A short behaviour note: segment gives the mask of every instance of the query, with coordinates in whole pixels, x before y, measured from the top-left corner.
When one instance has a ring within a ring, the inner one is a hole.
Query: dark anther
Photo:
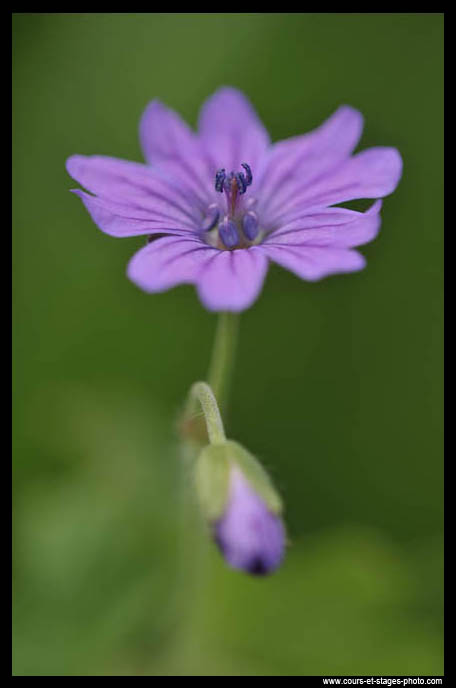
[[[232,183],[235,179],[239,194],[244,194],[247,187],[251,185],[253,177],[250,166],[246,163],[241,163],[241,165],[245,171],[245,175],[242,171],[237,173],[231,172],[227,175],[225,169],[222,168],[216,172],[215,181],[215,187],[216,191],[221,192],[225,191],[225,192],[229,193],[233,191]]]
[[[243,173],[236,173],[235,176],[237,183],[238,189],[240,194],[244,194],[246,190],[247,186],[245,177]]]
[[[215,177],[215,190],[219,192],[223,192],[224,181],[225,181],[226,176],[225,169],[223,168],[219,170],[218,170]]]
[[[253,178],[250,166],[246,163],[241,163],[241,165],[244,169],[246,173],[245,180],[246,186],[250,186]]]

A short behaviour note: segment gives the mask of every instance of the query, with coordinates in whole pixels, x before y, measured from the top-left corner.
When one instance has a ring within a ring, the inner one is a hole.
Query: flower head
[[[266,471],[248,451],[236,442],[228,440],[222,443],[208,445],[199,456],[196,466],[196,487],[202,509],[209,523],[215,541],[228,564],[233,567],[254,575],[265,575],[275,570],[283,560],[286,538],[285,529],[281,517],[282,503]]]
[[[66,163],[69,174],[90,192],[76,190],[96,224],[106,233],[118,237],[145,235],[152,239],[132,257],[128,267],[129,278],[145,291],[160,292],[182,283],[194,284],[204,305],[211,310],[241,311],[249,307],[259,295],[270,261],[277,263],[306,280],[314,281],[331,274],[356,271],[364,267],[365,259],[353,248],[372,240],[379,230],[381,201],[377,201],[364,213],[338,207],[339,203],[362,198],[378,199],[393,192],[400,178],[403,163],[397,150],[389,147],[374,147],[352,156],[362,132],[362,115],[349,106],[342,106],[315,131],[273,144],[249,102],[240,92],[232,88],[221,88],[205,102],[200,115],[198,133],[194,133],[173,111],[155,100],[147,107],[140,124],[140,137],[147,165],[103,156],[71,156]]]

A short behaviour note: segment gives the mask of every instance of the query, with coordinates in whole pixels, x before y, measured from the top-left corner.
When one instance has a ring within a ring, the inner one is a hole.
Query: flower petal
[[[152,171],[150,167],[142,164],[120,160],[104,156],[91,156],[73,155],[67,161],[67,171],[74,179],[91,192],[103,199],[123,204],[137,210],[147,211],[151,213],[151,219],[155,218],[156,213],[162,214],[178,223],[192,223],[196,229],[201,221],[206,207],[202,204],[197,202],[194,195],[189,191]]]
[[[163,291],[182,283],[194,283],[198,277],[200,273],[217,253],[217,249],[208,246],[197,238],[177,237],[172,236],[157,239],[141,249],[133,256],[129,263],[127,271],[128,277],[141,288],[148,292],[156,292]]]
[[[205,266],[201,272],[197,282],[198,293],[203,303],[209,310],[220,311],[224,310],[237,312],[249,308],[259,295],[267,270],[268,262],[261,247],[252,247],[248,249],[240,249],[232,251],[219,251]]]
[[[351,272],[361,270],[365,265],[365,258],[355,250],[343,248],[299,245],[271,244],[264,243],[262,247],[267,256],[272,260],[307,281],[316,281],[331,274]]]
[[[379,213],[382,205],[382,201],[377,201],[366,212],[362,213],[342,208],[329,208],[317,209],[287,224],[270,234],[265,243],[270,245],[309,246],[353,247],[369,242],[377,235],[381,221]]]
[[[349,106],[344,105],[338,108],[320,127],[309,133],[284,140],[277,143],[272,146],[267,156],[267,160],[261,173],[260,186],[261,194],[267,197],[277,189],[281,189],[288,183],[293,180],[307,183],[319,175],[324,170],[329,170],[342,160],[352,154],[361,136],[363,127],[363,118],[360,112]]]
[[[188,235],[195,232],[193,224],[187,220],[179,221],[167,216],[166,212],[160,212],[158,203],[155,212],[141,210],[127,205],[123,205],[106,199],[92,196],[81,190],[75,189],[71,191],[81,198],[92,219],[102,231],[112,236],[119,237],[168,233]]]
[[[268,210],[270,221],[274,215],[275,222],[293,212],[299,207],[320,206],[331,205],[351,200],[369,198],[381,198],[393,192],[400,179],[402,171],[402,159],[397,149],[388,147],[375,147],[366,150],[344,161],[329,173],[323,175],[309,184],[304,181],[297,185],[291,184],[285,193],[277,194],[274,200],[274,204]]]
[[[199,139],[179,115],[155,99],[147,107],[140,121],[140,141],[146,161],[191,190],[206,202],[208,192],[212,187],[216,170],[209,160]]]
[[[195,134],[179,115],[158,100],[153,100],[146,108],[141,118],[139,128],[141,145],[146,160],[150,165],[158,162],[163,158],[191,158],[198,147],[198,140]]]
[[[228,87],[224,87],[215,92],[205,103],[201,109],[199,121],[199,132],[201,140],[206,150],[211,157],[216,169],[224,167],[227,171],[238,170],[242,162],[248,163],[254,171],[260,159],[269,145],[270,140],[268,134],[247,98],[238,90]]]

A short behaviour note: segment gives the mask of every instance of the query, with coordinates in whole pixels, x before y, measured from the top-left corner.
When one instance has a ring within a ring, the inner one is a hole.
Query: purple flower
[[[276,569],[281,562],[284,554],[285,540],[285,530],[280,517],[268,509],[264,501],[251,486],[239,468],[232,468],[230,472],[229,492],[227,505],[222,516],[214,525],[214,533],[215,539],[225,559],[231,566],[255,575],[265,575]]]
[[[247,99],[234,88],[221,88],[202,107],[197,135],[172,111],[156,100],[147,107],[140,124],[140,137],[147,165],[103,156],[71,156],[67,162],[68,173],[90,192],[76,190],[96,224],[106,233],[118,237],[145,235],[153,239],[133,256],[128,267],[129,278],[145,291],[160,292],[182,283],[194,283],[203,304],[210,310],[240,311],[249,307],[259,295],[270,261],[276,262],[306,280],[315,281],[331,274],[357,271],[365,266],[365,258],[353,248],[373,239],[379,230],[381,201],[376,201],[365,214],[338,206],[342,202],[365,198],[377,199],[393,192],[401,176],[402,162],[398,150],[388,147],[374,147],[352,155],[362,133],[362,115],[349,106],[342,106],[315,131],[273,144]]]

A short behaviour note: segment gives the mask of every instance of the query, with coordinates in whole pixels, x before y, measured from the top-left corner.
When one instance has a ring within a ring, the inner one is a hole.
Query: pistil
[[[227,211],[230,218],[234,218],[235,214],[238,197],[246,192],[247,187],[251,185],[253,179],[250,166],[246,163],[241,164],[245,172],[236,172],[232,171],[227,175],[224,167],[218,170],[215,177],[215,189],[219,192],[225,192],[227,203]]]

